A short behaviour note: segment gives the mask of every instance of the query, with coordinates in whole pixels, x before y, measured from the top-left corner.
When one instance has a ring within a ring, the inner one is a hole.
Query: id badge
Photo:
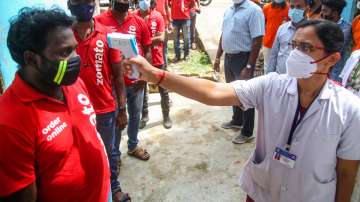
[[[294,168],[296,160],[296,155],[292,154],[286,150],[278,147],[277,146],[274,152],[273,159],[278,162],[289,168]]]

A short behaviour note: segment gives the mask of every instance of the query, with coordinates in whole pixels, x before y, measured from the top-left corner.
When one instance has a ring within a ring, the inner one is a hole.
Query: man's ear
[[[39,66],[41,62],[40,59],[40,58],[37,54],[33,53],[35,52],[29,51],[28,50],[24,52],[24,58],[25,66]]]

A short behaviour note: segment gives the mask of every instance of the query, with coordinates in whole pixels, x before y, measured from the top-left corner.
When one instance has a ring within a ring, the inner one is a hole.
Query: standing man
[[[149,30],[151,34],[152,46],[151,50],[152,54],[152,65],[156,67],[161,69],[166,70],[163,52],[163,46],[165,35],[165,27],[163,18],[159,12],[155,10],[156,3],[155,0],[139,0],[139,7],[140,9],[135,12],[138,16],[143,18],[147,24]],[[169,115],[170,110],[169,101],[169,94],[167,90],[159,86],[159,90],[161,98],[161,105],[163,116],[163,124],[164,128],[169,129],[172,127],[172,122]],[[139,128],[141,129],[144,128],[149,120],[148,109],[148,93],[145,85],[143,106],[142,115]]]
[[[337,64],[333,67],[330,73],[330,78],[336,81],[340,82],[342,80],[339,76],[344,65],[345,65],[346,59],[346,55],[347,51],[349,48],[352,36],[351,33],[351,24],[350,24],[343,19],[341,18],[341,14],[346,5],[346,1],[344,0],[322,0],[321,17],[324,19],[337,23],[340,27],[344,34],[344,44],[343,48],[340,53],[341,53],[341,60],[339,60]]]
[[[180,61],[181,57],[180,46],[180,31],[182,31],[184,44],[184,59],[187,60],[189,59],[190,41],[190,31],[191,19],[190,12],[192,8],[193,8],[195,4],[195,0],[169,0],[169,1],[171,5],[171,13],[173,22],[172,22],[174,29],[175,35],[174,44],[175,56],[174,61],[175,63],[179,61]]]
[[[8,34],[7,43],[11,56],[19,66],[14,81],[0,98],[0,201],[50,201],[54,202],[73,201],[83,201],[102,202],[111,201],[110,182],[110,173],[105,149],[100,136],[96,129],[96,115],[83,82],[78,77],[80,70],[80,58],[76,53],[77,43],[71,28],[73,21],[65,12],[57,8],[47,10],[40,8],[22,8],[17,16],[11,20]]]
[[[191,9],[190,14],[191,18],[190,33],[191,49],[195,50],[197,48],[196,41],[196,21],[197,15],[201,13],[200,5],[200,1],[199,0],[195,0],[195,6]]]
[[[224,51],[225,53],[225,77],[227,83],[241,79],[247,80],[253,77],[256,61],[260,50],[265,29],[263,12],[260,7],[250,0],[233,0],[234,4],[225,11],[222,28],[222,32],[216,57],[214,67],[215,71],[219,72],[220,66],[220,59]],[[242,128],[241,133],[233,139],[233,143],[238,144],[244,143],[253,139],[254,117],[254,110],[252,109],[245,111],[234,105],[232,120],[229,122],[223,124],[222,127],[226,129],[235,128]]]
[[[167,58],[168,52],[167,48],[168,42],[168,33],[170,33],[173,29],[171,15],[171,9],[169,5],[169,0],[157,0],[156,3],[156,10],[162,14],[165,24],[165,34],[163,52],[165,64],[167,67],[168,62]]]
[[[264,58],[264,72],[266,72],[269,60],[269,56],[275,37],[277,31],[280,25],[288,21],[288,12],[289,8],[287,2],[284,0],[275,0],[270,3],[267,3],[263,8],[264,15],[265,19],[265,34],[263,40],[263,46],[262,50]]]
[[[292,49],[289,45],[295,33],[297,27],[305,18],[306,4],[306,0],[290,0],[290,6],[289,15],[290,21],[280,26],[277,32],[269,58],[269,63],[268,68],[266,73],[275,72],[282,74],[286,74],[286,61]]]
[[[125,89],[123,75],[120,62],[121,58],[120,52],[114,49],[110,49],[107,42],[107,29],[99,23],[93,20],[93,14],[95,7],[95,0],[68,0],[68,7],[72,15],[76,17],[76,21],[73,26],[74,35],[78,43],[77,52],[81,59],[80,77],[83,81],[88,90],[91,103],[93,104],[96,115],[96,123],[97,129],[101,136],[107,152],[111,169],[111,182],[114,201],[121,201],[125,197],[121,190],[117,172],[117,161],[111,161],[111,153],[115,136],[115,125],[124,130],[127,124],[127,117],[125,111],[120,111],[116,118],[115,114],[116,106],[112,88],[114,83],[116,93],[117,103],[120,108],[125,108],[126,101],[125,98]]]
[[[321,0],[306,0],[307,5],[307,9],[306,16],[308,20],[315,19],[321,19]]]
[[[152,42],[151,40],[150,33],[144,20],[128,11],[130,1],[126,0],[111,0],[111,10],[109,10],[96,17],[95,20],[104,25],[109,27],[114,31],[126,34],[131,34],[135,35],[140,55],[145,56],[151,62],[151,56],[150,47]],[[127,131],[129,139],[128,140],[128,155],[132,156],[141,160],[147,160],[150,158],[150,154],[144,149],[138,146],[138,136],[140,117],[142,111],[144,91],[145,82],[141,81],[133,81],[124,76],[126,88],[126,94],[128,110],[128,115],[129,117]],[[112,155],[117,157],[119,163],[121,154],[119,149],[121,137],[121,131],[117,130]],[[125,108],[119,108],[119,111],[125,111]]]

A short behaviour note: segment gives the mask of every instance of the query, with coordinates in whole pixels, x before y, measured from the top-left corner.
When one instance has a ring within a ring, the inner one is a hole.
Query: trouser
[[[197,16],[196,12],[191,12],[191,19],[190,34],[190,39],[191,43],[195,43],[196,35],[196,16]]]
[[[164,117],[169,116],[170,107],[169,102],[169,94],[167,89],[163,88],[160,86],[158,86],[160,95],[161,97],[161,105],[163,116]],[[142,114],[143,116],[148,115],[148,95],[147,86],[146,84],[144,91],[143,107]],[[166,70],[166,66],[165,65],[156,66],[160,69],[165,70]]]
[[[168,33],[169,32],[165,31],[165,34],[163,46],[163,54],[165,65],[166,67],[168,63],[167,54],[168,56],[168,48],[167,50],[168,46]]]
[[[175,36],[174,43],[175,56],[178,58],[182,57],[181,56],[180,49],[180,32],[182,31],[184,43],[184,57],[188,56],[189,55],[190,43],[190,20],[173,20],[173,24]]]
[[[267,71],[267,67],[268,67],[269,60],[271,49],[272,48],[268,48],[264,46],[263,46],[262,50],[264,61],[264,73],[268,72]]]
[[[116,120],[115,111],[101,114],[97,114],[96,117],[97,124],[96,125],[105,147],[108,157],[110,167],[111,175],[111,189],[114,190],[120,189],[120,183],[118,179],[118,174],[116,173],[117,167],[117,161],[114,161],[114,160],[112,156],[112,151],[114,146],[113,143],[115,136],[115,132]]]
[[[224,63],[225,71],[225,78],[227,83],[240,79],[240,74],[243,68],[247,68],[246,67],[250,53],[246,52],[242,52],[238,54],[225,54],[225,59]],[[242,131],[241,129],[241,134],[245,136],[252,136],[254,127],[254,123],[255,111],[254,109],[250,109],[245,111],[241,110],[238,106],[233,106],[233,111],[232,122],[235,124],[244,126],[243,127]]]

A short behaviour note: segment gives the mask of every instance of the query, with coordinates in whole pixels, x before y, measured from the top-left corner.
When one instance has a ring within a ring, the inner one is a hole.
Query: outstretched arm
[[[138,57],[130,59],[129,62],[136,65],[138,69],[141,74],[141,79],[153,83],[157,83],[161,80],[160,85],[168,90],[173,91],[181,95],[198,101],[208,105],[221,106],[240,106],[241,104],[236,94],[234,89],[231,84],[219,83],[203,79],[195,78],[191,78],[178,75],[167,72],[161,81],[162,74],[165,74],[163,70],[158,69],[152,66],[142,57],[138,55]]]

